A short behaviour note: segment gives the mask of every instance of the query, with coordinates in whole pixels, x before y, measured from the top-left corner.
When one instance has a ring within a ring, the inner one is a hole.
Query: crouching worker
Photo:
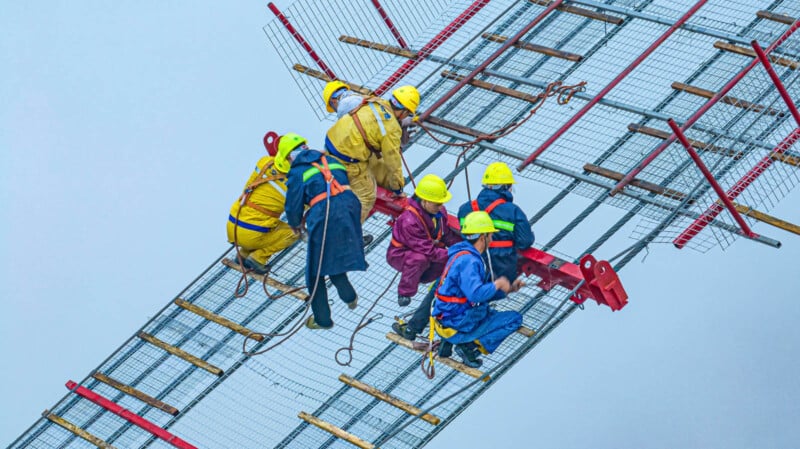
[[[280,138],[276,157],[264,156],[257,162],[255,170],[249,177],[242,194],[231,206],[227,226],[227,235],[228,241],[238,246],[244,268],[263,275],[269,271],[268,260],[272,255],[288,247],[297,240],[290,226],[279,218],[284,211],[287,187],[286,182],[290,166],[290,161],[287,156],[297,145],[305,143],[305,139],[295,134],[290,133]]]
[[[490,301],[501,299],[514,288],[507,278],[501,277],[492,282],[481,255],[488,247],[492,239],[492,234],[498,231],[485,211],[477,211],[466,216],[461,230],[466,241],[453,245],[449,250],[450,257],[443,273],[441,282],[436,291],[432,314],[436,331],[444,340],[443,344],[452,344],[466,366],[476,368],[482,365],[477,352],[491,353],[499,347],[503,340],[518,329],[522,323],[522,315],[515,311],[497,311],[488,305]],[[440,354],[449,350],[441,350]]]
[[[366,263],[362,244],[361,211],[360,202],[350,189],[345,167],[321,151],[309,149],[303,142],[291,165],[288,177],[288,189],[286,203],[286,214],[288,223],[298,236],[302,229],[304,206],[308,207],[305,223],[307,230],[306,284],[311,296],[312,313],[305,325],[312,329],[329,329],[333,327],[325,280],[326,275],[335,287],[339,296],[351,310],[357,306],[357,295],[347,276],[348,271],[365,271]]]
[[[432,282],[440,276],[447,261],[447,247],[461,241],[461,237],[447,225],[447,212],[443,204],[452,198],[443,179],[433,174],[429,174],[420,179],[415,189],[413,197],[409,199],[406,209],[398,217],[392,229],[392,239],[386,255],[388,264],[402,273],[398,287],[398,305],[407,307],[411,302],[413,296],[417,293],[419,284]],[[420,332],[427,323],[430,307],[429,299],[422,312]]]

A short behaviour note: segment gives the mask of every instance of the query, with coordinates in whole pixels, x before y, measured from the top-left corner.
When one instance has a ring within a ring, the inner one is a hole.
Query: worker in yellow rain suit
[[[404,182],[400,149],[402,134],[401,121],[415,114],[420,101],[419,91],[412,86],[401,86],[393,91],[389,101],[376,97],[365,97],[360,106],[340,118],[327,132],[325,143],[326,150],[346,166],[351,188],[362,204],[361,221],[366,220],[376,200],[376,184],[401,194]]]
[[[361,105],[366,97],[358,93],[351,90],[349,85],[339,80],[335,80],[327,83],[323,91],[322,97],[328,113],[336,113],[339,119]]]
[[[227,240],[238,245],[244,267],[258,274],[265,274],[269,271],[268,260],[272,255],[290,246],[297,238],[290,226],[279,218],[284,211],[287,187],[286,182],[291,163],[288,156],[293,150],[306,144],[306,140],[295,133],[289,133],[279,138],[277,156],[264,156],[257,163],[255,170],[248,179],[242,194],[232,205],[227,222]]]

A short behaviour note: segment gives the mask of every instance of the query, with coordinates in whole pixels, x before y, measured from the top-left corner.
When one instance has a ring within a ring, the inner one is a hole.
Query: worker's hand
[[[294,236],[299,238],[302,235],[303,231],[302,227],[292,227],[292,231],[294,235]]]
[[[501,276],[501,277],[495,280],[494,283],[495,287],[499,290],[503,291],[505,293],[509,293],[511,290],[511,284],[506,276]]]
[[[393,191],[391,195],[392,198],[403,198],[407,197],[407,194],[403,191],[401,190],[398,192]]]
[[[525,286],[525,284],[521,279],[517,279],[512,283],[511,288],[511,292],[516,292],[520,290],[521,288]]]

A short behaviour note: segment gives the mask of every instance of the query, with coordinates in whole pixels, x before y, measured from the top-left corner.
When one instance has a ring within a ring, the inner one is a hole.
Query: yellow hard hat
[[[327,83],[323,91],[322,95],[324,103],[326,107],[327,112],[332,113],[336,111],[331,107],[330,102],[332,95],[337,91],[341,89],[350,90],[349,85],[343,82],[338,80],[334,80]]]
[[[446,203],[448,201],[453,197],[447,189],[445,181],[441,178],[432,174],[428,174],[419,180],[415,189],[415,194],[421,199],[440,204]]]
[[[279,138],[278,145],[278,150],[274,160],[274,165],[277,170],[283,173],[288,173],[291,167],[288,157],[291,152],[301,145],[307,144],[307,140],[299,135],[294,133],[287,133]]]
[[[516,183],[511,170],[505,162],[495,162],[488,165],[483,175],[482,180],[482,185],[507,185]]]
[[[470,235],[490,233],[498,232],[491,218],[487,212],[483,211],[475,211],[470,213],[463,219],[463,223],[461,229],[461,233],[465,235]]]
[[[405,85],[397,88],[392,93],[394,99],[413,114],[415,114],[420,102],[420,95],[417,89],[413,86],[409,85]]]

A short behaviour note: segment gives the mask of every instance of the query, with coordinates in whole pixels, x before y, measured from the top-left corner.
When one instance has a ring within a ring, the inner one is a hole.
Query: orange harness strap
[[[502,204],[506,203],[506,200],[502,198],[498,198],[498,199],[489,204],[484,211],[490,214],[496,207]],[[473,211],[480,211],[481,209],[479,208],[477,198],[471,202],[471,204]]]
[[[359,110],[365,106],[369,103],[375,101],[365,98],[360,105],[350,112],[349,113],[353,120],[355,126],[364,140],[365,145],[370,152],[375,155],[377,159],[382,159],[382,151],[372,146],[369,141],[367,135],[359,118],[357,114]]]
[[[460,297],[440,295],[439,293],[439,289],[444,282],[446,278],[450,268],[454,262],[457,258],[463,255],[469,254],[471,252],[464,250],[455,254],[450,261],[450,262],[445,268],[442,274],[440,283],[436,290],[435,295],[436,298],[444,302],[454,303],[458,303],[462,304],[467,302],[467,297]]]
[[[329,167],[327,160],[324,155],[321,158],[322,166],[315,162],[311,164],[319,170],[327,184],[330,184],[330,197],[333,197],[347,190],[350,190],[350,186],[346,185],[342,186],[333,176]],[[329,195],[327,191],[314,196],[309,203],[309,208],[323,200]]]
[[[258,177],[251,183],[246,186],[244,192],[240,197],[240,204],[251,208],[265,215],[278,219],[280,219],[281,214],[267,209],[250,201],[250,196],[256,188],[271,181],[282,180],[286,180],[286,175],[281,173],[268,177],[262,178],[263,174],[274,166],[274,160],[271,160],[262,167],[258,174]]]
[[[429,239],[432,240],[437,247],[444,247],[444,244],[440,241],[443,235],[443,227],[446,223],[440,223],[436,238],[434,239],[422,216],[420,214],[414,207],[410,206],[406,206],[405,210],[410,212],[415,215],[424,228]],[[400,248],[405,246],[404,244],[398,241],[392,236],[391,242],[392,246]]]

